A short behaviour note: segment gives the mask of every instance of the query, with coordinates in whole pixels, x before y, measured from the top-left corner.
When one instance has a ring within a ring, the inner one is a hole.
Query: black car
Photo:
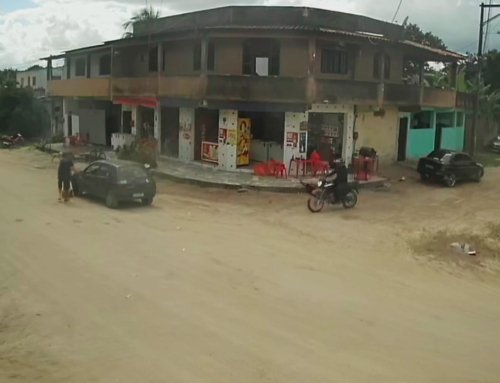
[[[454,187],[457,181],[464,180],[471,180],[479,182],[484,174],[484,169],[483,165],[474,161],[468,154],[449,150],[440,149],[432,152],[427,156],[419,159],[417,170],[420,174],[422,180],[427,181],[432,179],[436,179],[444,182],[449,187]]]
[[[120,202],[129,201],[140,200],[143,205],[150,205],[156,193],[156,184],[146,168],[142,165],[134,162],[124,161],[99,160],[92,163],[83,171],[76,174],[72,177],[72,186],[74,195],[89,195],[105,199],[106,205],[111,208],[117,208]]]

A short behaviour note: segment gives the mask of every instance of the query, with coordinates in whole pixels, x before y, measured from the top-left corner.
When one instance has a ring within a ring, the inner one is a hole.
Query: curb
[[[257,191],[290,194],[299,194],[306,193],[304,186],[300,184],[291,186],[267,186],[251,184],[209,181],[193,178],[180,176],[159,171],[153,169],[152,172],[156,178],[174,181],[179,183],[195,185],[202,187],[208,187],[234,190],[245,189]],[[360,184],[358,188],[368,190],[383,187],[387,180],[381,180],[375,182],[364,184]]]

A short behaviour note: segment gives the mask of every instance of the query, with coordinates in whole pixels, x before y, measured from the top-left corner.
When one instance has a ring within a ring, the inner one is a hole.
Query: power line
[[[395,12],[391,22],[395,22],[394,21],[396,18],[402,4],[403,0],[400,0]]]
[[[486,24],[485,39],[484,37],[483,51],[487,50],[486,49],[489,32],[489,29],[490,23],[488,23]],[[491,12],[491,6],[490,8],[489,6],[486,20],[490,20]],[[492,1],[493,0],[489,0],[489,5],[491,5]]]

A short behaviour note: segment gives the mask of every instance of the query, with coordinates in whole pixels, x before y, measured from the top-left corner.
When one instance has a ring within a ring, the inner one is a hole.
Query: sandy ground
[[[28,149],[0,152],[0,382],[190,382],[309,382],[500,382],[500,275],[495,250],[498,243],[500,172],[489,170],[483,183],[462,185],[453,190],[419,184],[411,177],[384,192],[362,191],[358,207],[351,211],[334,208],[317,215],[307,212],[305,195],[280,195],[213,190],[167,183],[160,185],[160,194],[151,208],[130,206],[112,211],[99,202],[77,199],[66,205],[56,202],[55,165],[47,155]],[[473,259],[449,252],[448,242],[466,235],[478,242],[479,257]]]

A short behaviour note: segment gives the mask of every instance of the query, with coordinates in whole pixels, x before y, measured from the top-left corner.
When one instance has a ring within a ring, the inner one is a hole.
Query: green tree
[[[430,32],[424,32],[417,24],[410,23],[404,27],[404,39],[427,46],[440,49],[447,49],[447,48],[442,39]],[[434,80],[438,81],[437,87],[446,87],[448,84],[448,67],[445,67],[443,71],[438,72],[433,69],[426,63],[423,72],[431,74],[431,78],[435,76]],[[409,60],[405,63],[404,70],[404,74],[407,79],[420,74],[419,63],[413,60]]]
[[[155,9],[151,6],[145,7],[136,12],[127,22],[123,23],[123,28],[125,29],[124,38],[128,38],[133,37],[133,25],[138,22],[148,21],[155,20],[160,18],[160,11]]]
[[[500,52],[496,50],[491,50],[482,58],[481,62],[482,76],[485,84],[490,86],[492,90],[500,90]]]
[[[47,111],[45,107],[39,100],[35,98],[32,90],[28,88],[16,88],[15,76],[12,80],[12,73],[6,75],[5,71],[0,71],[0,134],[6,134],[11,135],[19,133],[28,138],[42,136],[47,133],[50,127],[50,119]]]

